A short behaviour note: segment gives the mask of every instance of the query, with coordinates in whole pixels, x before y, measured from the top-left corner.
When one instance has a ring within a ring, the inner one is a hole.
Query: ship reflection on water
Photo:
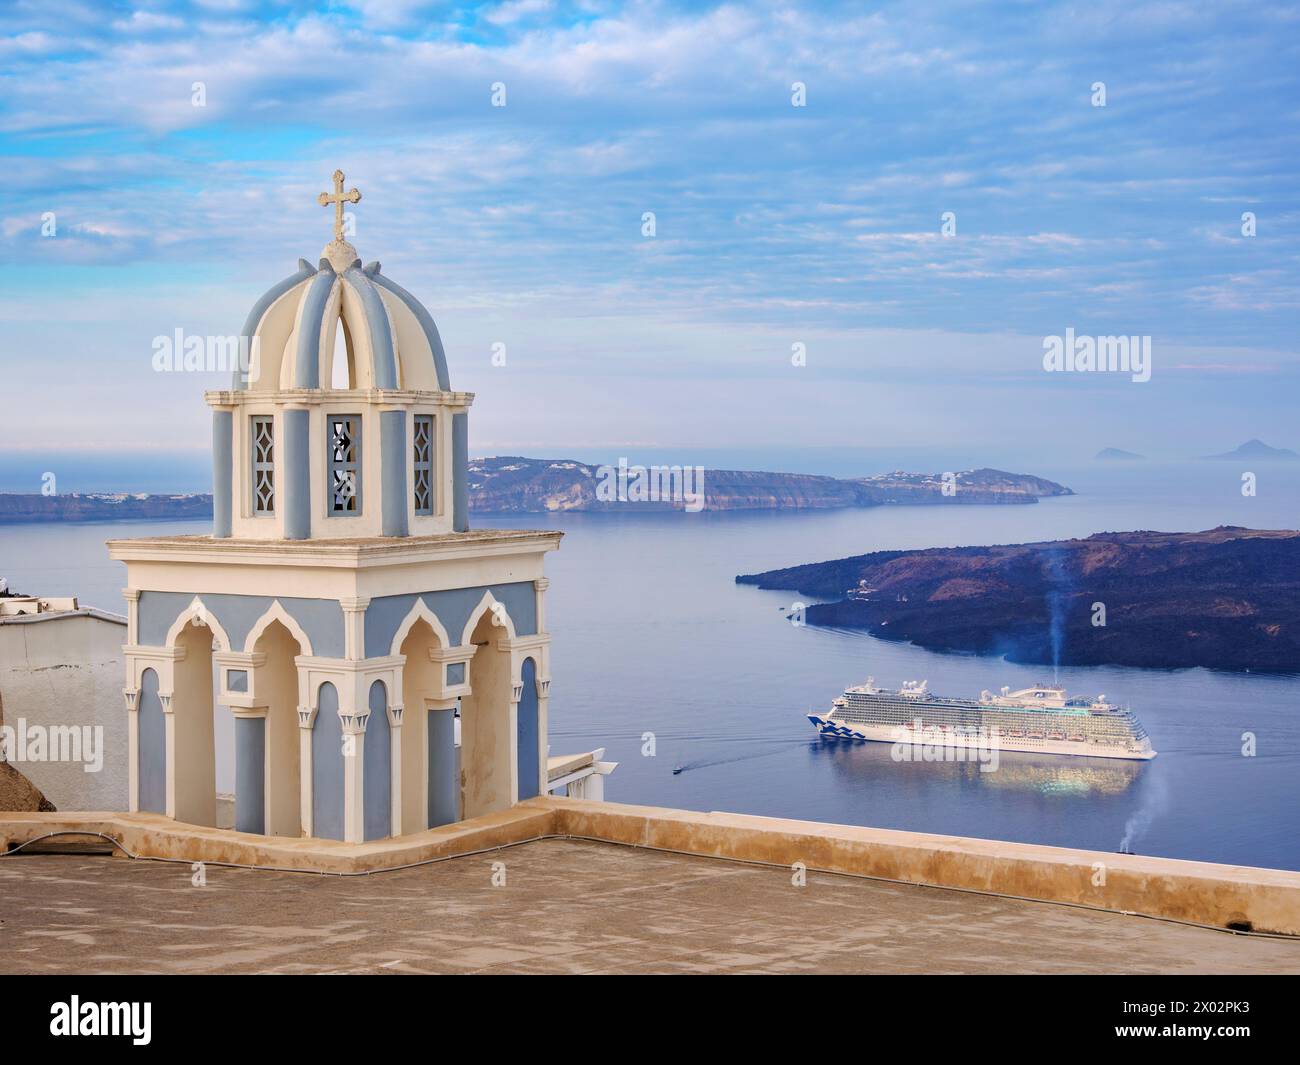
[[[899,790],[928,788],[940,780],[968,787],[1066,797],[1115,796],[1124,794],[1137,782],[1150,762],[1045,755],[1017,752],[1000,752],[996,770],[983,772],[978,762],[936,761],[931,762],[894,760],[891,743],[825,743],[809,746],[815,757],[826,758],[834,775],[846,788],[860,783],[867,775],[878,781],[883,775]]]

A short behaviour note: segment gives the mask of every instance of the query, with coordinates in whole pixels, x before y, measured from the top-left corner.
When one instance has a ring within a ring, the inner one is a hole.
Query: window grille
[[[273,418],[269,416],[253,416],[251,420],[251,438],[253,514],[261,516],[274,515],[274,445]]]
[[[329,495],[328,513],[333,516],[355,515],[360,513],[360,417],[355,415],[332,415],[327,418]]]
[[[415,415],[414,420],[413,443],[413,486],[414,512],[418,515],[432,515],[434,511],[433,468],[433,436],[434,418],[429,415]]]

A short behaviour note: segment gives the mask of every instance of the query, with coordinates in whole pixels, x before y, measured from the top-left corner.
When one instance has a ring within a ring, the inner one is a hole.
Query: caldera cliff
[[[1165,668],[1198,666],[1228,670],[1300,671],[1300,531],[1222,527],[1199,533],[1128,532],[1096,534],[1088,538],[1017,545],[880,552],[737,577],[736,582],[836,601],[811,604],[805,613],[809,624],[863,629],[880,638],[910,642],[934,650],[1003,655],[1012,661],[1048,665],[1122,665]]]

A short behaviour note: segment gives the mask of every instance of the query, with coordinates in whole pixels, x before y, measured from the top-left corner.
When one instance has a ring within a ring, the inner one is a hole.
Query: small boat
[[[678,764],[672,771],[674,775],[680,775],[683,771],[684,767]]]

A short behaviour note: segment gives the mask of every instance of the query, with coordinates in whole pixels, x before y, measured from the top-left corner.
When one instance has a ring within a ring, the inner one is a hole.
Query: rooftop
[[[0,895],[5,901],[0,971],[7,973],[665,973],[739,972],[914,973],[1175,973],[1300,972],[1300,941],[1243,936],[1141,917],[810,871],[805,887],[793,887],[789,870],[597,842],[545,839],[412,868],[353,878],[208,866],[206,887],[193,887],[189,862],[130,861],[91,854],[21,854],[0,859]],[[505,863],[506,885],[492,886],[493,862]]]

